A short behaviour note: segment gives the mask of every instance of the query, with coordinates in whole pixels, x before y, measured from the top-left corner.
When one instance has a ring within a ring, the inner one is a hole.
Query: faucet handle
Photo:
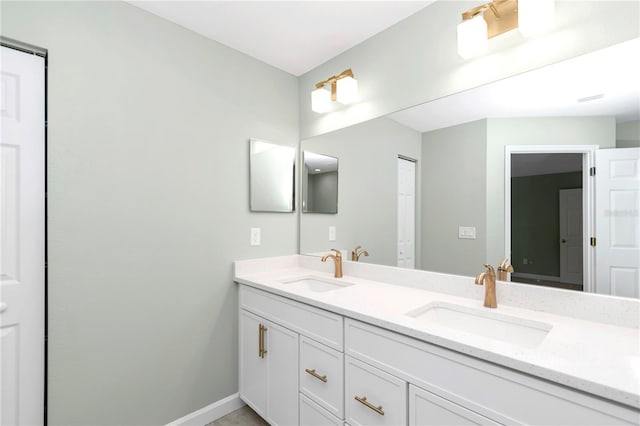
[[[484,264],[484,266],[487,270],[487,273],[495,276],[495,271],[492,265],[488,264]]]
[[[500,271],[509,272],[514,272],[514,269],[512,265],[508,263],[510,262],[509,261],[508,257],[505,257],[500,263],[498,267],[499,272]]]
[[[342,256],[342,254],[341,250],[336,249],[332,248],[331,250],[335,252],[336,253],[335,256],[339,258],[343,257]]]

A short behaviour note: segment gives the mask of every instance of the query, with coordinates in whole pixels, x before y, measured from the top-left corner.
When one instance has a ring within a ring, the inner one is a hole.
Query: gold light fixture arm
[[[518,4],[517,0],[494,0],[466,11],[462,13],[463,22],[470,19],[482,13],[487,22],[488,28],[488,37],[491,38],[498,35],[518,27]],[[484,14],[488,10],[492,10],[490,14]]]
[[[337,75],[332,76],[325,80],[315,84],[316,89],[319,89],[323,87],[328,84],[331,84],[331,97],[332,101],[336,101],[337,91],[336,89],[337,85],[337,81],[343,78],[348,77],[355,77],[351,69],[347,69]]]

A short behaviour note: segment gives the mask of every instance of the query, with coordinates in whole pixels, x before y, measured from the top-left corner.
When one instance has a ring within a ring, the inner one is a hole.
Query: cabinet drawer
[[[308,336],[339,351],[343,350],[343,317],[314,307],[244,285],[240,285],[240,307],[271,320],[301,334]]]
[[[398,426],[407,424],[407,382],[347,356],[345,360],[345,400],[346,420],[351,426],[370,425],[389,425]]]
[[[409,385],[409,426],[440,426],[444,425],[453,426],[483,425],[492,426],[498,426],[499,424],[487,418],[425,390]]]
[[[595,425],[638,424],[638,411],[522,373],[449,350],[409,337],[354,320],[348,319],[345,323],[345,355],[356,357],[453,402],[500,423],[507,424],[532,424]]]
[[[343,421],[332,415],[320,406],[304,395],[300,393],[300,420],[299,424],[302,426],[343,426]]]
[[[301,392],[322,406],[332,414],[342,419],[344,415],[343,407],[344,401],[343,394],[344,390],[343,381],[343,367],[344,363],[343,354],[322,344],[301,336],[300,341],[300,384],[299,388]]]

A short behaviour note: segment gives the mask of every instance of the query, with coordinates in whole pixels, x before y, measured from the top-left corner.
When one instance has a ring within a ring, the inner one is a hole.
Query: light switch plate
[[[459,229],[458,238],[461,239],[476,239],[476,228],[474,227],[468,227],[460,226]]]
[[[259,228],[251,228],[250,237],[250,245],[253,246],[260,246],[261,242],[261,229]]]
[[[330,226],[329,229],[329,241],[336,241],[336,227],[334,226]]]

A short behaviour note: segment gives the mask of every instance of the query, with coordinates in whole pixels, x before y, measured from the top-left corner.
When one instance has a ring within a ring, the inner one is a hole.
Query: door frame
[[[583,292],[595,292],[595,251],[589,243],[590,237],[595,235],[595,182],[590,173],[591,168],[595,166],[595,153],[600,145],[506,145],[505,150],[505,191],[504,196],[505,216],[505,256],[511,259],[511,154],[556,154],[569,153],[582,154],[582,181],[583,197],[582,204],[583,226]]]

